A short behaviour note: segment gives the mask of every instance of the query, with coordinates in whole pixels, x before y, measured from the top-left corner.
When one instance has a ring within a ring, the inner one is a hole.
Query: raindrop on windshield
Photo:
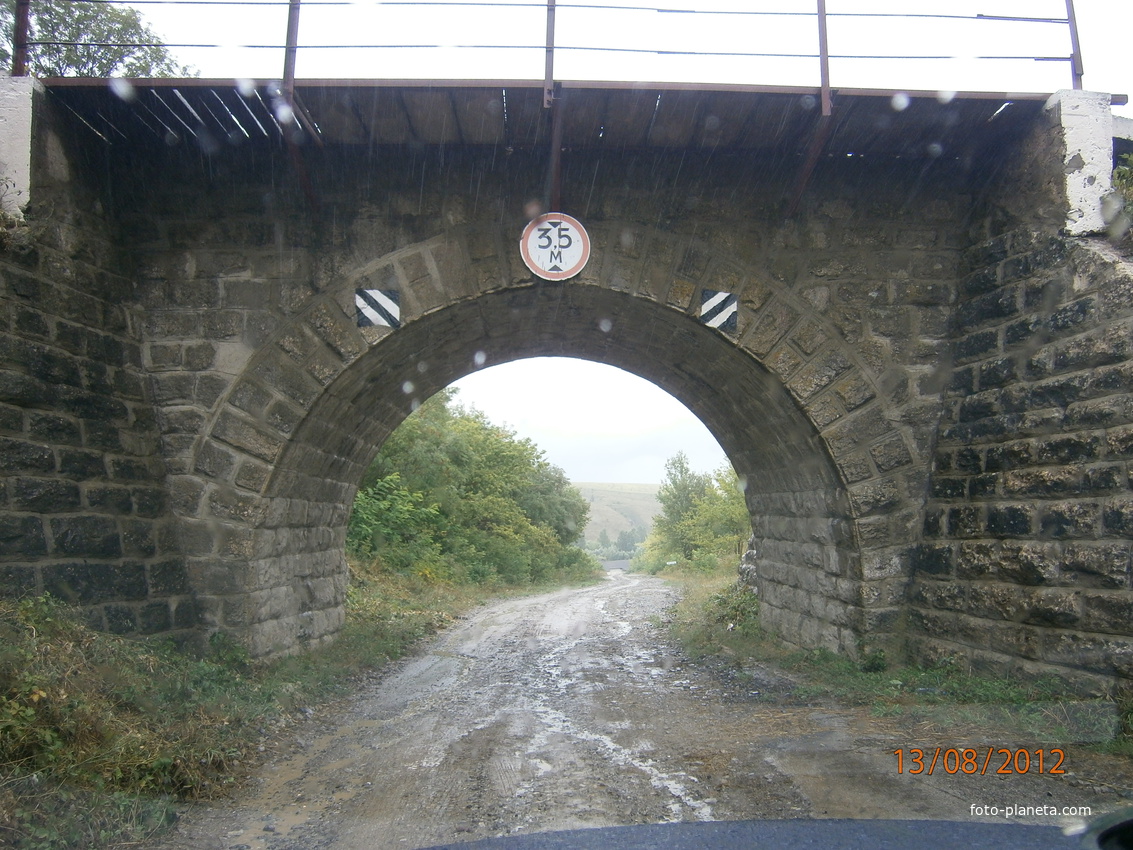
[[[891,105],[894,111],[900,112],[905,110],[910,104],[910,99],[907,94],[900,92],[893,95],[891,99]]]
[[[608,333],[611,331],[613,323],[609,318],[603,318],[599,320],[598,325],[599,329],[604,333]]]
[[[110,78],[109,82],[109,86],[112,92],[121,99],[125,101],[130,101],[134,99],[135,95],[135,90],[133,85],[127,80],[120,78]]]
[[[407,380],[403,383],[401,388],[403,393],[407,395],[411,394],[415,390],[415,386],[412,382]]]
[[[417,363],[416,368],[418,372],[423,374],[427,371],[429,367],[427,361],[421,361]]]
[[[930,157],[937,158],[943,154],[944,149],[942,144],[938,142],[932,142],[927,147],[927,151]]]
[[[939,91],[937,94],[937,99],[940,104],[948,104],[957,96],[957,92],[953,91]]]
[[[485,363],[487,358],[485,352],[481,351],[476,351],[473,357],[474,366],[478,367],[482,367]]]
[[[243,97],[248,98],[252,97],[255,93],[256,84],[254,80],[246,78],[236,79],[235,84],[237,90]]]

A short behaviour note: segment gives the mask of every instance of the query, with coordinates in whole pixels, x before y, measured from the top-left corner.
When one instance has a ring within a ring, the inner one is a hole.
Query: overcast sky
[[[483,410],[494,423],[507,425],[540,446],[551,462],[562,468],[573,482],[659,483],[663,477],[665,460],[683,449],[694,469],[711,472],[727,462],[723,452],[706,428],[678,401],[649,382],[612,366],[565,358],[533,358],[485,369],[457,381],[458,402]]]
[[[458,382],[460,400],[535,442],[575,482],[656,483],[663,478],[665,460],[683,449],[697,470],[711,471],[726,460],[713,437],[679,402],[645,381],[611,367],[580,361],[542,358],[485,369]],[[1068,62],[1025,59],[971,60],[973,56],[1065,57],[1070,53],[1068,27],[1056,24],[907,18],[910,11],[951,15],[1019,15],[1064,18],[1063,0],[829,0],[831,54],[947,54],[951,60],[832,60],[834,86],[941,91],[1053,91],[1071,86]],[[329,4],[306,0],[300,16],[300,44],[532,45],[525,50],[302,48],[297,61],[297,78],[542,79],[547,4],[534,0],[529,8],[456,6],[360,1]],[[724,52],[815,53],[817,46],[814,15],[698,15],[656,12],[653,7],[813,13],[814,2],[773,0],[653,0],[645,12],[570,8],[587,0],[560,0],[555,37],[558,45]],[[283,51],[239,46],[284,43],[287,3],[272,6],[142,5],[138,7],[167,43],[224,43],[224,49],[175,49],[181,61],[195,66],[204,77],[270,80],[282,74]],[[696,57],[561,49],[556,55],[555,77],[562,80],[737,82],[770,85],[818,85],[818,68],[815,59]],[[1133,92],[1133,0],[1076,0],[1087,89],[1116,93]],[[903,18],[841,18],[837,12],[898,14]],[[643,6],[642,0],[616,0],[604,5]],[[1133,107],[1121,107],[1115,113],[1133,116]]]

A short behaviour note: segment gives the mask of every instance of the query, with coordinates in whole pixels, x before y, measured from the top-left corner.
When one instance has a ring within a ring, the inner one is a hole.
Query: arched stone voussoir
[[[702,240],[653,228],[607,221],[594,228],[592,265],[574,281],[550,282],[515,273],[518,237],[501,228],[458,229],[343,271],[264,344],[237,379],[202,442],[232,455],[207,477],[207,516],[250,533],[248,555],[274,586],[255,586],[272,638],[260,638],[244,603],[238,618],[226,623],[224,606],[213,613],[218,623],[275,652],[292,650],[302,617],[340,607],[343,598],[329,582],[283,600],[312,569],[322,577],[345,573],[344,542],[351,501],[366,468],[390,432],[422,401],[469,372],[519,358],[554,355],[576,357],[617,366],[653,382],[685,403],[717,437],[744,483],[754,532],[751,562],[771,624],[797,620],[799,638],[815,645],[845,645],[856,624],[885,622],[862,607],[888,607],[879,594],[862,591],[861,523],[911,499],[902,471],[911,454],[869,373],[822,315],[759,272]],[[712,326],[700,306],[723,291],[734,303],[734,324]],[[381,290],[383,310],[360,322],[357,289]],[[248,569],[235,553],[207,552],[233,570]],[[283,621],[297,629],[291,645],[280,638]]]

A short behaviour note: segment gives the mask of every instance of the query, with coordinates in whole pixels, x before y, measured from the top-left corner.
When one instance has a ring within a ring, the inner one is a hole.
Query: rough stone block
[[[173,628],[182,630],[193,629],[203,624],[201,612],[196,600],[190,598],[179,600],[171,604],[173,609]]]
[[[999,561],[999,548],[996,544],[984,542],[961,542],[958,547],[955,559],[955,569],[957,578],[964,579],[979,579],[987,577],[993,574]]]
[[[51,519],[50,524],[54,551],[64,555],[74,555],[97,558],[119,557],[122,553],[121,539],[116,522],[110,518],[97,516],[75,516],[63,518]]]
[[[996,567],[996,575],[1003,580],[1025,585],[1057,584],[1061,578],[1059,566],[1061,560],[1056,543],[1004,543],[1000,549],[1000,559]]]
[[[1026,537],[1031,535],[1034,525],[1034,510],[1028,506],[1018,505],[992,505],[987,508],[987,533],[994,537]]]
[[[914,574],[922,574],[940,577],[950,575],[953,568],[953,550],[951,544],[918,544],[910,549],[910,565]]]
[[[979,507],[971,506],[949,508],[948,515],[948,529],[950,536],[958,538],[970,538],[980,536],[982,528],[982,512]]]
[[[1076,434],[1037,441],[1035,449],[1035,458],[1037,463],[1072,463],[1098,459],[1104,442],[1104,436],[1100,434]]]
[[[965,336],[956,342],[953,349],[953,358],[956,363],[961,364],[999,352],[999,332],[992,330],[984,330]]]
[[[81,508],[80,488],[72,482],[58,479],[22,478],[14,479],[11,489],[11,505],[15,510],[37,513],[67,513]]]
[[[89,605],[114,599],[116,591],[115,565],[103,564],[70,563],[47,565],[43,567],[43,591],[72,604]]]
[[[270,474],[270,467],[250,459],[242,462],[239,467],[234,478],[234,482],[237,487],[254,492],[259,493],[265,485]]]
[[[773,301],[768,306],[760,318],[756,322],[750,335],[744,342],[758,355],[766,355],[771,351],[779,340],[798,319],[798,314],[795,310],[783,303]]]
[[[879,471],[884,473],[912,463],[912,457],[900,434],[893,434],[870,448],[870,454]]]
[[[931,494],[933,499],[962,499],[967,491],[967,479],[960,477],[934,476],[931,485]]]
[[[154,602],[140,606],[137,613],[138,631],[143,634],[154,634],[169,631],[172,625],[172,619],[169,602]]]
[[[157,553],[157,549],[154,531],[152,523],[144,520],[121,520],[123,553],[128,556],[139,557],[152,557]]]
[[[1061,502],[1055,504],[1045,505],[1040,509],[1039,516],[1040,528],[1043,535],[1060,539],[1091,537],[1095,536],[1101,528],[1101,513],[1097,505],[1089,502]]]
[[[851,368],[851,363],[843,353],[835,350],[827,352],[816,360],[803,367],[788,383],[789,389],[800,399],[806,399],[828,386],[839,376]]]
[[[0,437],[0,473],[8,474],[19,473],[55,472],[55,458],[51,449],[45,446],[33,443]]]
[[[270,391],[253,381],[245,379],[238,382],[227,402],[234,407],[255,417],[259,417],[271,402],[273,397]]]
[[[247,452],[257,458],[270,462],[275,460],[283,445],[283,441],[277,434],[241,418],[230,412],[224,412],[213,430],[214,438]]]
[[[125,635],[134,633],[138,631],[138,625],[136,613],[132,608],[120,605],[107,605],[104,609],[104,613],[107,630],[113,634]]]
[[[1058,589],[1045,589],[1034,593],[1029,598],[1022,621],[1034,625],[1061,628],[1076,628],[1081,620],[1081,594],[1077,591]]]
[[[150,564],[148,568],[148,585],[151,596],[165,596],[183,594],[189,591],[188,579],[184,562],[178,558],[174,558]]]
[[[1105,505],[1103,509],[1103,523],[1104,531],[1108,534],[1133,538],[1133,500],[1126,498]]]
[[[871,406],[841,421],[825,431],[824,435],[833,454],[837,456],[848,453],[872,443],[892,430],[892,425],[886,418],[880,406]]]
[[[1128,636],[1130,623],[1133,623],[1133,596],[1127,593],[1112,592],[1084,592],[1080,593],[1082,608],[1081,622],[1078,627],[1086,631]]]
[[[47,543],[41,518],[35,517],[0,514],[0,556],[30,556],[47,554]]]
[[[1075,466],[1061,466],[1057,467],[1035,468],[1011,471],[1003,474],[1003,488],[1005,496],[1014,497],[1056,498],[1082,493],[1082,470]]]
[[[207,409],[212,409],[216,403],[228,389],[230,382],[229,377],[215,372],[201,374],[197,377],[193,395],[193,399],[196,404]]]

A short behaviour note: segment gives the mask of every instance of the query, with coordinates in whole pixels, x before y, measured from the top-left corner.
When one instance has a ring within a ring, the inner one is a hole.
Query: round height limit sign
[[[522,258],[529,270],[539,277],[548,280],[565,280],[580,273],[589,259],[591,249],[589,237],[581,223],[570,216],[560,213],[546,213],[532,220],[523,231],[520,244]]]

